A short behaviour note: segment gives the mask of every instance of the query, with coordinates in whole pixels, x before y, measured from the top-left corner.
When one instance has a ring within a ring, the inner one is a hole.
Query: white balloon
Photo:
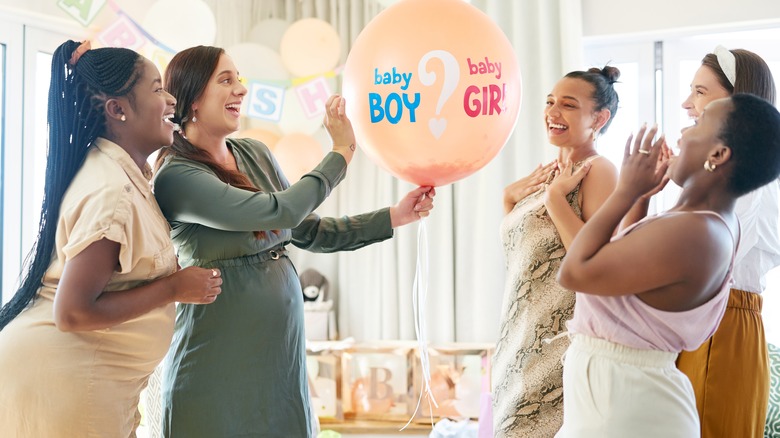
[[[214,15],[210,7],[203,0],[158,0],[148,10],[141,24],[143,28],[162,44],[174,50],[179,51],[196,45],[213,45],[216,37],[216,23]]]
[[[266,83],[278,87],[285,88],[289,85],[290,75],[283,64],[280,55],[275,51],[265,46],[255,43],[240,43],[226,49],[226,53],[231,57],[240,75],[245,78],[250,82],[254,81]],[[251,99],[247,96],[243,101],[241,111],[246,116],[248,105]],[[246,87],[250,89],[249,82]]]
[[[241,43],[227,48],[226,52],[232,59],[238,70],[240,75],[251,81],[255,81],[264,82],[284,88],[289,86],[290,74],[285,67],[278,52],[268,47],[255,43]]]
[[[312,135],[322,126],[323,116],[315,116],[310,119],[307,117],[293,89],[288,88],[285,93],[282,110],[281,117],[278,123],[279,127],[285,134],[298,133],[302,133]]]
[[[290,26],[290,23],[282,19],[270,18],[259,22],[250,30],[247,41],[260,44],[270,48],[278,52],[280,48],[281,41],[284,34]]]

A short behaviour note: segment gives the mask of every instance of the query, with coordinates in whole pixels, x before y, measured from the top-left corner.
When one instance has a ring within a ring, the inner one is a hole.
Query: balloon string
[[[417,260],[412,292],[412,301],[416,336],[418,340],[420,361],[422,370],[421,377],[421,391],[413,414],[406,424],[400,430],[402,431],[408,427],[418,413],[424,394],[429,404],[430,420],[433,427],[433,410],[431,403],[438,409],[438,405],[430,388],[430,366],[428,350],[428,343],[426,339],[427,328],[426,311],[426,306],[428,290],[428,274],[429,270],[428,259],[428,242],[426,224],[426,219],[422,218],[419,224],[417,240]]]

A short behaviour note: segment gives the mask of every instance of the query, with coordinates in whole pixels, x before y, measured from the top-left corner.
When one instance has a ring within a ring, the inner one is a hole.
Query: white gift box
[[[320,341],[333,340],[337,339],[335,315],[333,308],[333,300],[325,301],[308,301],[304,302],[304,319],[306,338],[312,341]]]

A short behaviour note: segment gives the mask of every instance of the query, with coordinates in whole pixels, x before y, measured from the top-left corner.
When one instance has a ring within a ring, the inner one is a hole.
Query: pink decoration
[[[331,92],[328,82],[324,77],[319,77],[296,87],[295,91],[305,115],[309,119],[326,114],[324,106]]]
[[[110,47],[121,47],[133,50],[137,50],[145,44],[146,40],[136,26],[126,17],[122,15],[97,36],[98,40],[105,46]]]

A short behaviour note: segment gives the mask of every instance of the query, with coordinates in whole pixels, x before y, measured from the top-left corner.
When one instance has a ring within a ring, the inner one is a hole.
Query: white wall
[[[780,20],[780,0],[654,0],[652,4],[648,1],[632,0],[582,0],[583,30],[585,36],[594,36],[654,31],[662,29],[672,29],[772,19]],[[56,0],[0,0],[0,14],[2,7],[18,9],[64,18],[70,17],[58,7]],[[119,0],[119,4],[132,17],[141,19],[150,6],[156,0],[143,0],[125,1]]]
[[[780,23],[780,0],[654,0],[652,4],[648,1],[632,0],[582,0],[583,31],[584,37],[596,37],[623,34],[648,33],[705,27],[731,26],[735,23],[763,21]],[[0,0],[0,15],[5,8],[20,9],[31,12],[72,20],[67,14],[58,7],[55,0]],[[141,20],[150,6],[155,0],[143,0],[125,1],[119,0],[119,5],[133,18]],[[99,28],[106,24],[97,20],[111,18],[111,14],[100,14],[93,25]]]
[[[729,26],[742,22],[771,21],[780,22],[780,1],[776,0],[657,0],[651,1],[628,0],[582,0],[583,32],[585,37],[609,36],[619,34],[648,33],[669,30]]]

